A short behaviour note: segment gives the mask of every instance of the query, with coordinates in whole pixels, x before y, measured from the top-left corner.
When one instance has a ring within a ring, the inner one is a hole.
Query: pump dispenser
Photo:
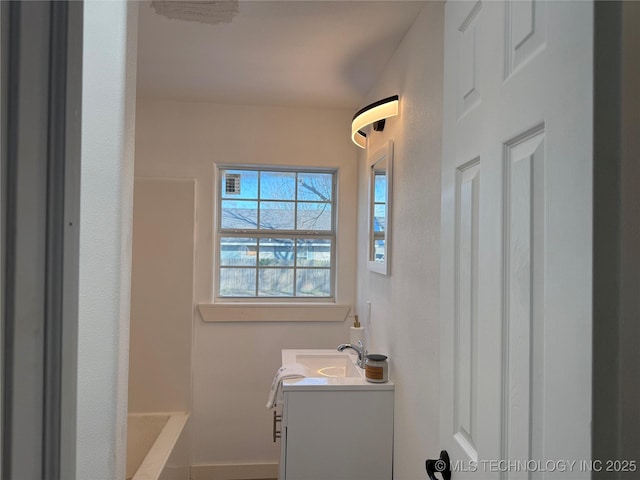
[[[353,345],[357,345],[360,340],[364,345],[364,329],[361,325],[358,319],[358,315],[354,315],[354,323],[350,330],[350,343]]]

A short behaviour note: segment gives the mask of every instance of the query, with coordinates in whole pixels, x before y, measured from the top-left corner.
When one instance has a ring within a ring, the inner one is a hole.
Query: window
[[[220,188],[218,198],[218,297],[266,298],[270,297],[315,298],[333,298],[335,243],[335,171],[259,169],[220,168]]]

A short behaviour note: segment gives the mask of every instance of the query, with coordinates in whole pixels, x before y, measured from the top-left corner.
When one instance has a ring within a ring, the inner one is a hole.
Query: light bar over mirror
[[[355,144],[361,148],[366,148],[366,133],[361,130],[372,123],[375,131],[383,131],[386,118],[398,115],[399,96],[395,95],[375,102],[359,110],[354,116],[352,122],[352,139]]]

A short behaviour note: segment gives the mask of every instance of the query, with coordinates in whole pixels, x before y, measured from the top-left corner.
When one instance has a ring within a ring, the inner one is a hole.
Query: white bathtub
[[[126,480],[188,480],[190,464],[187,428],[189,414],[185,412],[167,412],[169,413],[137,414],[129,414],[127,429],[127,457]]]

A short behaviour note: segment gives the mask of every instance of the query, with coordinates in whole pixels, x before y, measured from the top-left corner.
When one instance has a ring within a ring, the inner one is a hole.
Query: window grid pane
[[[285,231],[295,230],[295,225],[296,207],[295,202],[289,201],[277,201],[270,200],[259,202],[260,218],[260,230]]]
[[[220,265],[224,267],[226,266],[241,267],[255,267],[257,262],[258,244],[255,238],[222,237],[220,241]]]
[[[325,297],[330,295],[330,269],[324,269],[309,268],[305,269],[298,269],[296,272],[296,284],[297,296],[302,297]]]
[[[253,230],[257,229],[259,220],[257,216],[257,201],[250,201],[222,200],[221,205],[221,225],[224,230]]]
[[[296,196],[296,173],[283,171],[260,171],[260,189],[259,194],[261,199],[266,200],[295,200]]]
[[[297,182],[298,188],[296,197],[298,201],[327,202],[333,202],[333,175],[329,173],[316,173],[298,172]]]
[[[260,267],[279,266],[294,266],[295,256],[295,243],[292,239],[274,238],[262,238],[258,240],[259,244],[259,252],[258,264]]]
[[[220,295],[227,297],[254,297],[257,295],[256,270],[254,267],[231,267],[220,267]]]
[[[224,199],[247,200],[258,200],[258,183],[259,179],[256,171],[236,169],[225,169],[221,171],[221,197]],[[232,189],[229,187],[236,187]]]
[[[294,272],[294,268],[258,268],[258,296],[263,297],[294,297],[294,286],[293,282]]]

